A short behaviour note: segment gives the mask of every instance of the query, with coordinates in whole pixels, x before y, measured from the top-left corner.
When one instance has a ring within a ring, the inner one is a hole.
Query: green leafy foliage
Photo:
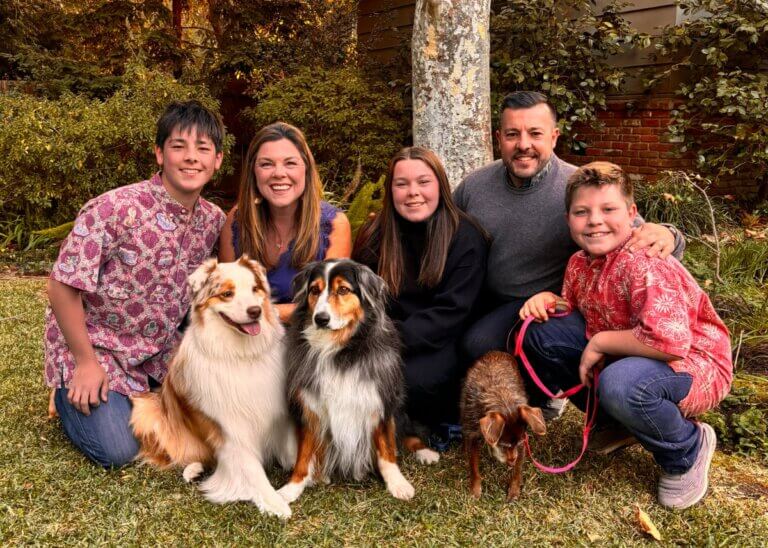
[[[405,137],[408,121],[403,115],[404,107],[400,97],[384,85],[366,80],[358,69],[349,67],[337,69],[302,68],[294,75],[272,84],[257,96],[258,103],[256,107],[246,110],[245,115],[257,128],[279,120],[295,125],[304,131],[328,191],[341,197],[352,179],[359,160],[364,181],[368,181],[386,169],[389,159],[399,148]]]
[[[347,216],[350,222],[353,236],[353,240],[361,226],[369,219],[371,214],[376,214],[381,210],[383,202],[384,191],[383,187],[385,176],[382,175],[378,181],[367,183],[360,188],[351,202],[347,211]]]
[[[647,221],[672,224],[688,235],[699,237],[703,234],[711,234],[713,229],[709,206],[703,194],[691,185],[689,176],[682,172],[663,172],[655,182],[635,185],[635,199],[639,211]],[[712,204],[715,220],[718,226],[726,227],[734,224],[728,214],[728,210],[722,198],[714,196],[709,198]],[[707,183],[702,181],[706,189]]]
[[[11,4],[7,25],[15,39],[0,47],[0,55],[6,62],[0,61],[0,77],[23,79],[30,81],[38,93],[53,98],[67,92],[80,93],[93,97],[106,98],[121,87],[131,58],[142,54],[152,67],[170,72],[180,70],[183,62],[189,58],[189,53],[180,48],[172,27],[171,12],[162,0],[149,0],[138,2],[131,0],[66,0],[55,2],[9,0]]]
[[[357,19],[357,2],[350,0],[250,0],[246,2],[234,2],[230,0],[209,0],[206,7],[196,17],[198,26],[205,27],[205,31],[190,36],[190,40],[200,51],[198,67],[200,77],[209,83],[211,89],[220,89],[224,83],[235,78],[243,83],[252,95],[258,94],[264,87],[295,73],[300,67],[331,68],[347,64],[355,59],[355,31]],[[189,9],[187,14],[191,20],[195,18],[194,9]]]
[[[768,463],[768,401],[766,401],[766,391],[768,391],[768,381],[763,377],[748,375],[741,379],[737,379],[736,385],[718,408],[705,414],[702,418],[714,427],[718,435],[719,442],[738,454],[755,457]]]
[[[24,95],[0,95],[0,175],[0,218],[22,218],[24,233],[70,221],[87,200],[115,187],[145,179],[157,169],[153,149],[156,121],[170,101],[195,98],[215,109],[219,107],[203,88],[180,84],[169,76],[134,63],[129,68],[124,85],[111,97],[103,101],[79,95],[66,94],[57,100]],[[232,143],[231,137],[226,137],[225,158]]]
[[[768,10],[763,2],[748,0],[683,0],[678,3],[687,18],[682,24],[665,28],[656,46],[659,58],[674,60],[673,64],[649,80],[650,86],[679,72],[684,76],[676,92],[682,103],[673,113],[670,133],[680,145],[680,151],[696,151],[699,169],[714,176],[735,175],[758,177],[760,197],[768,197],[768,71],[764,62],[768,57]]]
[[[606,92],[619,89],[625,77],[625,71],[609,64],[609,57],[629,47],[650,45],[650,37],[636,32],[620,14],[619,9],[623,4],[613,0],[601,4],[600,9],[591,0],[546,0],[535,2],[523,0],[495,1],[491,21],[491,48],[492,88],[502,95],[515,90],[540,90],[546,93],[561,117],[561,129],[569,133],[575,122],[596,123],[596,110],[606,107]]]

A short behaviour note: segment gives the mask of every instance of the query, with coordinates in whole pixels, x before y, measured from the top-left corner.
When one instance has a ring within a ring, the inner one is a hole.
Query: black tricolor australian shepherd
[[[385,282],[367,267],[350,260],[331,260],[309,265],[294,278],[295,309],[287,335],[288,394],[291,411],[299,426],[299,448],[296,463],[290,481],[278,491],[289,502],[296,500],[307,486],[318,480],[327,480],[333,472],[358,480],[377,468],[391,494],[406,501],[414,496],[414,489],[401,473],[397,464],[395,417],[404,399],[404,385],[398,333],[385,311]],[[422,445],[410,449],[434,453]]]

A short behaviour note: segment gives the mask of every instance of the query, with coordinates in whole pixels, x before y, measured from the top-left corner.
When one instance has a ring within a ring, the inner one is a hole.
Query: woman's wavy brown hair
[[[319,246],[320,232],[320,204],[322,193],[322,185],[315,161],[303,134],[298,128],[283,122],[277,122],[262,128],[253,138],[248,148],[237,201],[237,220],[240,233],[240,252],[245,253],[270,268],[276,266],[267,261],[266,244],[267,229],[271,220],[269,205],[259,193],[256,182],[254,167],[260,147],[265,143],[286,139],[296,146],[305,165],[305,190],[299,199],[295,221],[297,228],[292,257],[292,266],[298,269],[315,260]]]
[[[450,187],[444,167],[435,153],[425,148],[415,146],[401,149],[390,161],[384,185],[384,195],[382,211],[376,218],[361,229],[356,240],[353,258],[366,249],[378,249],[378,273],[385,281],[391,294],[397,296],[401,286],[404,267],[402,237],[398,223],[400,216],[395,209],[393,201],[392,185],[394,170],[397,163],[405,159],[419,160],[425,163],[434,173],[438,182],[440,198],[436,211],[427,221],[426,246],[421,260],[418,281],[422,286],[429,288],[435,287],[442,278],[450,245],[461,218],[468,218],[458,208],[453,201]]]

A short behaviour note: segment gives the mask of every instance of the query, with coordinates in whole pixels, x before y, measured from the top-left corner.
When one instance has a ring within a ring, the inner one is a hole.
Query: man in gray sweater
[[[519,309],[530,296],[546,290],[560,294],[565,268],[570,257],[578,248],[571,239],[565,215],[565,188],[567,180],[577,167],[560,160],[553,152],[559,135],[555,110],[549,105],[545,96],[536,92],[515,92],[505,97],[501,103],[500,128],[495,135],[499,143],[501,159],[470,173],[454,193],[455,202],[463,210],[475,218],[492,237],[488,256],[486,285],[493,308],[485,313],[466,333],[462,345],[467,357],[474,361],[490,350],[505,349],[507,334],[518,318]],[[684,240],[675,228],[640,221],[629,243],[632,250],[644,250],[649,255],[683,254]]]

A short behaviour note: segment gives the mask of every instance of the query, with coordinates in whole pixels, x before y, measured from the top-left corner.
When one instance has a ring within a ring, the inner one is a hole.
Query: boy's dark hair
[[[587,164],[579,168],[572,174],[567,182],[565,200],[566,212],[569,212],[576,190],[583,187],[599,187],[605,185],[617,185],[625,199],[628,207],[634,202],[633,186],[632,182],[618,165],[608,162],[600,161],[596,161]]]
[[[220,117],[214,112],[204,106],[196,99],[183,102],[172,102],[164,111],[157,123],[155,144],[158,148],[162,148],[174,129],[184,132],[194,127],[198,133],[207,136],[213,143],[217,153],[222,151],[224,132],[224,127]]]
[[[557,113],[553,106],[549,103],[547,96],[541,93],[533,91],[517,91],[506,95],[501,101],[499,109],[499,116],[503,115],[504,110],[508,109],[515,110],[531,108],[539,104],[546,104],[549,109],[555,124],[557,124]]]

